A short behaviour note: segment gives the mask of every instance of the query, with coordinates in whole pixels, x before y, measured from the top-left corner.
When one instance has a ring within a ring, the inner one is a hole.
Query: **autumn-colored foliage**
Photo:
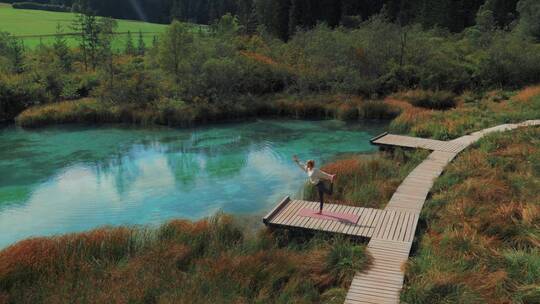
[[[473,148],[457,158],[436,183],[433,195],[424,208],[422,216],[427,227],[421,236],[418,252],[407,267],[407,284],[401,300],[412,303],[535,303],[538,298],[538,287],[540,283],[540,251],[540,234],[537,227],[540,222],[540,172],[537,164],[540,159],[540,128],[533,127],[505,133],[490,135]]]
[[[369,258],[363,246],[341,239],[310,238],[290,236],[285,232],[261,230],[256,236],[249,236],[233,217],[218,214],[214,217],[196,222],[176,220],[155,228],[103,228],[88,232],[48,238],[36,238],[22,241],[0,251],[0,303],[53,303],[78,302],[103,303],[245,303],[262,302],[305,303],[322,302],[335,297],[342,302],[346,291],[354,273],[367,267]]]
[[[390,153],[384,153],[375,157],[358,155],[336,160],[324,165],[321,170],[337,175],[334,187],[334,195],[328,198],[329,202],[354,206],[360,206],[378,208],[384,208],[399,185],[409,172],[426,157],[426,152],[422,151],[405,151],[398,149]],[[317,193],[309,184],[306,188],[306,197],[313,200],[317,200]]]
[[[531,99],[535,97],[540,96],[540,85],[536,85],[538,86],[531,86],[524,89],[518,92],[518,94],[513,98],[516,100],[522,102],[527,102],[531,100]]]

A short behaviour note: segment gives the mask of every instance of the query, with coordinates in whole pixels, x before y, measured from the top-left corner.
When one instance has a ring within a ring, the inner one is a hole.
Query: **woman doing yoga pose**
[[[315,167],[315,161],[311,160],[307,161],[305,164],[300,161],[296,155],[292,158],[298,166],[305,172],[306,172],[309,178],[309,182],[313,185],[318,189],[320,203],[320,207],[319,214],[321,214],[323,209],[324,201],[324,194],[332,195],[333,191],[333,183],[336,175],[332,175],[325,172]],[[324,180],[330,181],[330,187],[328,188],[324,182]]]

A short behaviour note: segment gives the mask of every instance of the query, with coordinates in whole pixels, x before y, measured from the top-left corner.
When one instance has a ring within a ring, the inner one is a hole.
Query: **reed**
[[[537,202],[540,195],[540,173],[534,161],[540,158],[540,128],[536,127],[487,136],[456,160],[436,183],[432,197],[423,209],[421,221],[427,226],[421,233],[417,252],[406,268],[406,285],[402,295],[402,301],[418,303],[534,303],[538,298],[538,287],[540,283],[538,250],[540,237],[538,229],[540,210]]]
[[[317,236],[308,238],[289,236],[285,232],[261,230],[255,235],[250,235],[237,219],[218,212],[214,217],[196,222],[175,220],[156,228],[133,227],[101,228],[93,231],[50,238],[36,238],[22,241],[0,251],[0,301],[8,303],[69,302],[168,303],[254,303],[310,303],[328,300],[343,302],[346,290],[354,273],[367,268],[370,261],[364,246],[347,240]]]

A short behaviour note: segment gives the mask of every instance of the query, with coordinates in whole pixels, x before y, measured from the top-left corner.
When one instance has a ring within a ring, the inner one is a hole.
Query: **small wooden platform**
[[[302,209],[311,209],[316,210],[320,207],[318,202],[314,202],[299,200],[292,200],[287,196],[271,211],[265,216],[263,220],[266,225],[275,227],[288,228],[296,228],[316,231],[331,232],[356,237],[379,237],[391,240],[403,242],[409,242],[413,240],[415,227],[418,219],[418,215],[405,211],[389,210],[385,210],[330,204],[325,204],[323,209],[332,212],[353,214],[359,216],[358,221],[353,223],[343,220],[331,220],[302,216],[299,214]]]
[[[372,139],[371,143],[375,145],[386,146],[396,146],[410,148],[418,148],[436,151],[450,152],[457,153],[463,149],[463,145],[459,142],[451,142],[429,139],[412,137],[408,136],[389,134],[385,133]]]

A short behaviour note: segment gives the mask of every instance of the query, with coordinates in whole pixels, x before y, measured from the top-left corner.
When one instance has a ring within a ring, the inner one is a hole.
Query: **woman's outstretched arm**
[[[325,179],[329,181],[333,181],[334,175],[330,174],[319,169],[318,168],[317,173],[318,177],[322,179]]]
[[[293,156],[293,160],[304,172],[308,171],[306,169],[306,165],[300,161],[298,157],[295,155]]]

